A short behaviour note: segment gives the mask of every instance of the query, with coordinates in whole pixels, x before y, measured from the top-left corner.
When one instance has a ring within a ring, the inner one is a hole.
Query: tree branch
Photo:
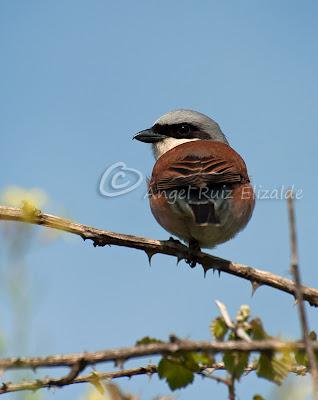
[[[109,372],[100,372],[94,371],[88,374],[76,377],[65,384],[68,385],[82,383],[88,383],[95,384],[100,381],[109,380],[126,377],[129,378],[140,375],[147,375],[149,376],[158,373],[158,369],[157,365],[151,364],[146,366]],[[33,391],[44,388],[50,388],[58,386],[53,382],[56,380],[49,378],[43,378],[30,381],[24,381],[19,383],[3,382],[0,386],[0,394],[29,390]],[[228,385],[229,381],[225,378],[218,376],[212,375],[213,372],[226,370],[223,362],[215,363],[208,367],[202,367],[200,372],[197,373],[205,378],[209,378],[223,384]],[[304,374],[308,372],[306,367],[294,367],[289,371],[298,374]],[[257,369],[257,365],[251,364],[245,368],[245,373],[249,373]]]
[[[57,379],[48,379],[47,384],[47,386],[52,386],[61,387],[69,384],[73,382],[84,369],[85,369],[86,365],[85,361],[83,359],[79,359],[77,363],[73,364],[68,374],[65,376],[61,378]]]
[[[178,260],[189,258],[189,248],[178,241],[172,240],[160,241],[98,229],[84,225],[59,217],[43,213],[38,209],[28,210],[17,208],[0,206],[0,220],[24,222],[48,227],[67,232],[81,236],[84,240],[89,239],[93,241],[94,246],[114,245],[137,249],[145,251],[149,258],[158,253],[177,257]],[[244,279],[250,281],[254,290],[261,285],[269,286],[292,295],[296,298],[296,287],[293,281],[265,271],[257,269],[241,264],[236,263],[201,252],[196,253],[197,262],[202,265],[205,273],[210,269],[224,272]],[[302,286],[303,299],[307,301],[314,306],[318,306],[318,289]]]
[[[178,351],[187,351],[216,353],[234,351],[263,352],[269,351],[298,350],[305,350],[304,342],[283,341],[270,339],[271,340],[260,340],[248,342],[242,341],[232,341],[222,342],[202,341],[180,340],[173,342],[154,343],[123,348],[119,348],[93,352],[87,352],[59,355],[52,355],[44,357],[28,357],[6,358],[0,359],[0,369],[6,370],[11,369],[39,368],[50,367],[67,366],[71,367],[81,362],[88,366],[103,362],[115,361],[118,362],[123,362],[133,358],[138,358],[151,355],[173,354]],[[318,350],[318,342],[314,342],[313,345],[314,350]]]
[[[157,365],[148,365],[148,366],[122,370],[111,372],[98,373],[94,371],[86,375],[77,376],[63,384],[66,385],[81,383],[89,383],[93,384],[98,381],[115,379],[116,378],[129,377],[140,375],[150,375],[157,372]],[[55,382],[56,380],[49,378],[45,378],[43,379],[38,379],[31,381],[27,381],[15,384],[9,382],[5,382],[0,385],[0,394],[19,391],[30,390],[34,391],[43,388],[50,388],[58,386],[62,386]]]
[[[295,283],[296,287],[296,296],[298,305],[300,324],[301,322],[302,334],[304,343],[312,376],[314,396],[315,400],[318,400],[318,370],[314,351],[312,346],[312,342],[309,336],[309,331],[305,307],[303,300],[301,281],[298,259],[297,240],[295,216],[293,197],[292,191],[289,191],[287,199],[288,207],[289,223],[290,233],[291,255],[291,272],[294,278]]]
[[[231,400],[235,400],[235,380],[233,376],[229,378],[228,388],[228,392],[229,396],[228,399]]]

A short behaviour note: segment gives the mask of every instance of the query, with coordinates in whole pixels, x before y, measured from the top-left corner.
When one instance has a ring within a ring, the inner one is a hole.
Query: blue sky
[[[97,0],[35,1],[3,0],[0,5],[0,72],[1,192],[11,184],[28,189],[36,187],[45,191],[50,199],[44,211],[60,214],[89,225],[115,231],[163,239],[169,236],[155,221],[144,198],[145,182],[135,190],[121,197],[105,198],[97,190],[102,173],[113,163],[121,161],[149,176],[153,163],[151,152],[147,145],[130,140],[136,131],[149,127],[162,113],[177,108],[192,108],[213,117],[221,126],[231,144],[245,159],[252,179],[257,188],[272,189],[291,186],[303,190],[303,197],[296,203],[301,267],[304,282],[313,287],[318,287],[318,278],[314,262],[317,243],[317,189],[315,183],[317,136],[317,91],[318,49],[317,2],[278,1],[145,1],[133,2]],[[49,241],[43,239],[43,231],[35,229],[35,236],[28,253],[27,268],[33,307],[28,354],[43,354],[89,350],[129,345],[146,334],[166,339],[170,332],[194,339],[209,339],[209,321],[218,314],[214,299],[223,301],[233,315],[241,304],[250,303],[253,315],[260,315],[271,334],[295,338],[299,336],[299,325],[292,297],[262,286],[252,298],[250,284],[230,276],[208,273],[205,280],[201,268],[192,270],[184,264],[176,267],[175,260],[164,256],[154,256],[151,269],[144,253],[122,248],[93,248],[91,244],[65,235]],[[258,200],[251,223],[237,238],[215,249],[214,254],[289,277],[288,221],[285,201],[280,200]],[[123,388],[141,394],[145,400],[157,394],[169,394],[168,386],[154,378],[139,377],[130,381],[122,380]],[[215,398],[227,398],[224,388],[212,382],[197,379],[194,385],[177,393],[178,399],[206,398],[213,393]],[[267,396],[272,386],[249,375],[238,387],[239,398],[249,399],[256,390]],[[86,389],[82,385],[48,393],[45,398],[60,400],[79,397]],[[317,326],[317,312],[309,309],[311,326]],[[6,314],[4,303],[0,311]]]

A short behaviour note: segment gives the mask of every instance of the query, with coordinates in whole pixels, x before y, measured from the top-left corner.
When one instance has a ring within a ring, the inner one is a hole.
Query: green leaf
[[[214,359],[213,355],[206,353],[191,353],[193,358],[196,363],[202,366],[210,366],[214,363]]]
[[[270,338],[269,334],[268,336],[267,334],[263,327],[262,322],[259,318],[256,318],[251,321],[250,322],[250,327],[249,334],[252,340],[261,340]]]
[[[234,351],[232,352],[226,352],[223,357],[223,361],[226,369],[235,379],[239,380],[248,364],[249,354],[248,352],[242,352]]]
[[[265,400],[262,396],[257,394],[258,395],[254,395],[253,397],[253,400]]]
[[[172,356],[170,356],[170,358],[184,366],[193,372],[198,372],[200,371],[200,367],[197,362],[195,358],[195,353],[191,352],[179,351]]]
[[[280,359],[275,356],[263,353],[259,358],[257,372],[256,370],[258,376],[268,380],[277,384],[281,384],[286,376],[288,375],[289,371],[289,365],[285,358]]]
[[[89,381],[101,395],[104,395],[106,390],[106,387],[104,383],[97,372],[93,371],[89,380]]]
[[[171,358],[162,358],[159,363],[158,368],[158,374],[161,380],[165,378],[171,390],[175,390],[184,387],[193,382],[194,376],[193,372],[179,362],[179,360]]]
[[[147,336],[145,337],[144,337],[136,342],[137,347],[139,345],[145,345],[155,343],[164,343],[161,340]]]
[[[308,359],[307,355],[305,351],[296,350],[294,354],[295,358],[296,361],[298,365],[304,366],[308,367]],[[311,331],[308,336],[311,341],[316,341],[317,339],[317,335],[315,331]],[[318,361],[318,355],[316,352],[316,361]]]
[[[257,371],[257,375],[270,381],[275,382],[275,372],[273,369],[271,357],[266,354],[261,354],[259,358]]]
[[[224,337],[228,331],[228,327],[227,327],[223,317],[219,317],[212,321],[212,322],[210,326],[210,330],[213,337],[217,340],[222,340],[225,338]]]
[[[295,359],[298,365],[306,366],[307,368],[308,364],[308,358],[304,351],[298,351],[300,350],[296,351],[295,352]]]

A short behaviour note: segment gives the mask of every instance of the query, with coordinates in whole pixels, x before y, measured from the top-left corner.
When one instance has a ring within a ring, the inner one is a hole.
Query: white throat
[[[197,140],[200,140],[196,138],[190,139],[178,139],[170,137],[168,137],[163,140],[159,142],[153,144],[153,148],[154,156],[156,160],[162,156],[165,153],[175,147],[184,143]]]

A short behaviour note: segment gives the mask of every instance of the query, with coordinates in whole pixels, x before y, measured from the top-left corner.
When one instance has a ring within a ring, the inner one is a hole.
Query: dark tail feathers
[[[211,200],[211,202],[201,203],[188,203],[191,208],[195,218],[195,223],[199,225],[214,224],[218,224],[220,223],[219,219],[216,214],[214,204]]]

